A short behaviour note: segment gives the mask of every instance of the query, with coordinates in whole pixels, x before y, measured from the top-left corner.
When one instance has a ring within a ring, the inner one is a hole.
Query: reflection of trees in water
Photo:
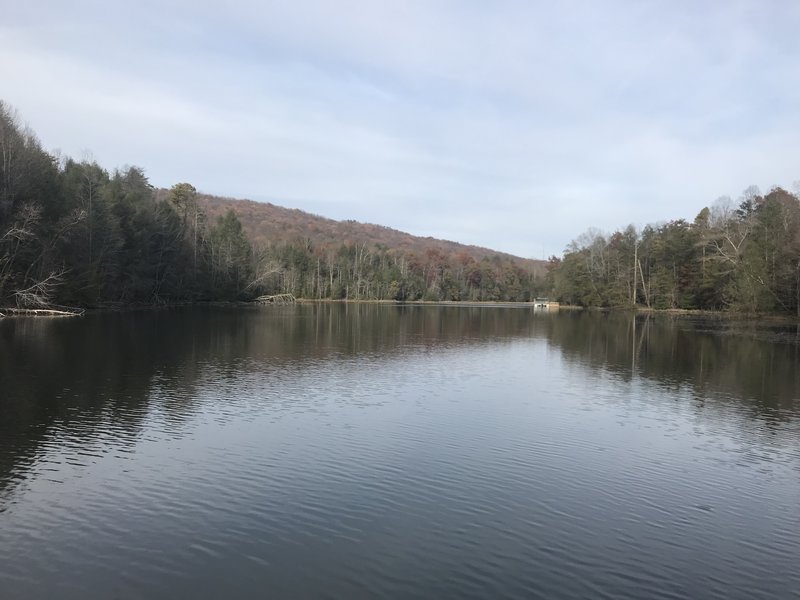
[[[532,327],[529,310],[512,308],[503,310],[477,307],[433,307],[401,305],[323,303],[284,307],[209,312],[207,326],[201,327],[202,335],[210,336],[206,343],[214,348],[213,356],[222,366],[226,363],[235,371],[240,360],[268,363],[274,365],[301,360],[312,360],[338,355],[355,355],[363,353],[393,353],[415,346],[436,346],[444,344],[469,344],[499,338],[530,335]]]
[[[151,407],[151,387],[155,379],[168,379],[175,392],[169,395],[168,403],[178,403],[176,407],[164,406],[165,412],[184,416],[191,407],[194,362],[183,360],[192,350],[191,338],[179,335],[171,327],[169,314],[129,314],[93,315],[83,319],[54,320],[46,319],[6,319],[0,327],[0,378],[4,394],[0,402],[0,438],[8,442],[0,457],[0,491],[11,478],[15,469],[29,466],[46,443],[83,443],[86,449],[101,449],[110,443],[119,448],[134,444]]]
[[[789,334],[786,328],[760,326],[732,321],[649,315],[636,316],[608,313],[568,313],[551,320],[550,340],[566,354],[592,366],[601,366],[626,379],[640,375],[667,387],[689,383],[698,395],[713,394],[730,396],[753,407],[758,413],[793,408],[800,391],[800,347],[796,344],[779,343]]]
[[[450,343],[476,343],[493,338],[529,334],[528,310],[456,307],[439,310],[431,307],[354,304],[320,304],[291,307],[244,308],[200,308],[90,315],[81,319],[5,319],[0,326],[0,441],[0,492],[13,481],[21,480],[18,471],[27,469],[53,437],[60,442],[80,443],[91,449],[111,443],[117,448],[134,445],[148,418],[157,409],[165,431],[180,435],[182,425],[196,412],[198,392],[210,377],[236,379],[243,371],[258,372],[307,361],[311,369],[314,362],[335,356],[380,353],[390,354],[416,346],[432,346]]]
[[[700,397],[715,392],[741,399],[759,413],[792,405],[800,388],[797,345],[775,344],[746,335],[727,335],[727,327],[713,323],[656,317],[582,313],[540,314],[527,309],[456,306],[448,307],[359,304],[316,304],[287,307],[245,308],[202,308],[92,315],[69,320],[6,319],[0,325],[0,492],[20,479],[49,441],[65,439],[94,448],[113,443],[115,448],[134,445],[148,418],[157,413],[166,434],[181,435],[183,424],[200,409],[199,392],[222,379],[236,380],[243,373],[268,375],[289,366],[313,369],[320,361],[369,354],[400,358],[403,353],[454,346],[477,345],[513,338],[544,338],[580,363],[607,369],[624,378],[643,376],[662,385],[690,384]]]
[[[730,460],[746,461],[760,453],[770,453],[770,463],[783,463],[796,471],[800,466],[800,456],[797,452],[797,440],[800,433],[800,370],[800,348],[798,344],[777,343],[775,332],[765,331],[763,327],[724,320],[689,319],[682,316],[579,313],[571,313],[552,320],[549,338],[567,360],[585,368],[607,371],[624,382],[639,378],[645,379],[644,394],[653,386],[668,392],[640,398],[645,402],[661,402],[666,398],[682,401],[661,407],[673,414],[671,406],[700,431],[720,432],[731,449]],[[707,443],[716,443],[712,433],[704,437]]]

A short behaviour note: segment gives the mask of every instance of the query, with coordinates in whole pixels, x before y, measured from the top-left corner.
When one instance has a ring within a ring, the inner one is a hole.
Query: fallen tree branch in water
[[[3,308],[0,313],[0,317],[13,316],[51,316],[55,317],[68,316],[82,316],[86,310],[77,308],[73,309],[36,309],[14,308]]]

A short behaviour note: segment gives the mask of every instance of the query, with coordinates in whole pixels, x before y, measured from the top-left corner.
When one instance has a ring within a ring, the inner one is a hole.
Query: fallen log
[[[261,296],[255,299],[255,302],[263,304],[292,304],[296,303],[296,298],[291,294],[279,294],[275,295],[269,295]]]
[[[12,308],[3,308],[0,316],[50,316],[54,317],[77,316],[83,315],[85,311],[84,309],[36,309]]]

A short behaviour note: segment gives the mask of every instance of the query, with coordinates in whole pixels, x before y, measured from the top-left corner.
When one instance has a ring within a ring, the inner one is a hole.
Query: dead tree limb
[[[63,283],[63,277],[66,271],[62,270],[52,272],[42,280],[35,282],[27,288],[18,290],[13,293],[16,300],[17,308],[24,309],[48,309],[51,304],[51,298],[56,289]]]

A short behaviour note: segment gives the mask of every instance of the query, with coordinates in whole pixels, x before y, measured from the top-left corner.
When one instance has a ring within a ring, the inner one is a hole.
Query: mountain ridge
[[[546,261],[522,257],[490,248],[427,236],[418,236],[381,224],[365,223],[350,219],[338,220],[308,212],[297,208],[288,208],[269,202],[198,193],[197,202],[211,223],[231,209],[236,213],[246,234],[255,245],[265,246],[294,243],[301,241],[309,242],[315,247],[331,249],[346,245],[360,245],[366,243],[374,247],[382,246],[397,252],[421,254],[431,251],[437,251],[451,255],[465,255],[477,261],[495,257],[513,262],[524,268],[538,273],[543,272]]]

